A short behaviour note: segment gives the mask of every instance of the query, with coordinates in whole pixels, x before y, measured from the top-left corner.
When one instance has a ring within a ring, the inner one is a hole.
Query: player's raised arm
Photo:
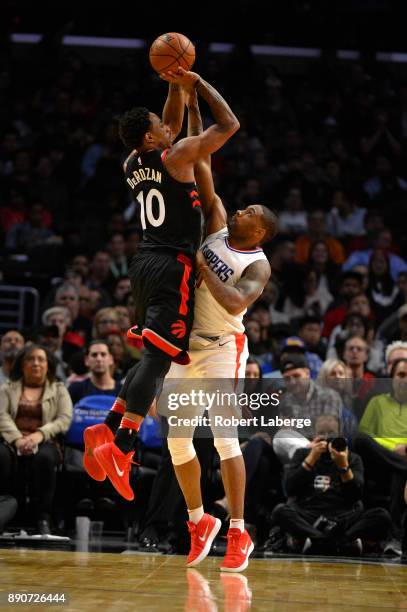
[[[187,136],[199,136],[203,131],[203,124],[199,106],[198,101],[196,90],[194,86],[193,86],[187,90],[184,90],[185,94],[185,103],[188,110],[188,127]],[[210,164],[210,156],[208,156],[204,161]]]
[[[221,281],[217,274],[211,270],[208,266],[202,251],[198,251],[196,258],[197,264],[197,272],[205,282],[214,299],[230,314],[237,315],[241,313],[261,295],[266,284],[269,279],[271,272],[270,266],[268,262],[263,260],[257,261],[248,266],[244,272],[241,278],[236,285],[229,285]]]
[[[174,141],[181,131],[184,117],[184,92],[180,86],[173,83],[169,83],[168,95],[164,107],[162,117],[163,123],[169,126],[172,137],[172,141]]]
[[[240,125],[238,120],[227,103],[217,90],[204,80],[196,73],[184,70],[180,67],[177,73],[167,72],[160,75],[164,80],[187,87],[195,86],[197,92],[208,104],[211,110],[215,123],[199,135],[189,137],[178,142],[172,153],[172,158],[180,157],[184,163],[189,161],[194,162],[218,150],[239,129]]]
[[[211,168],[211,156],[210,155],[198,160],[194,165],[194,172],[205,222],[205,236],[214,233],[226,226],[227,216],[226,211],[220,198],[215,192],[213,178]],[[188,136],[197,136],[203,132],[203,126],[196,92],[194,88],[186,92],[186,103],[188,110]]]

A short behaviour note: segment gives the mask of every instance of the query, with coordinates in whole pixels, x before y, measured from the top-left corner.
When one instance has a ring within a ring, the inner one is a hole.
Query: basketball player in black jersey
[[[85,444],[84,465],[88,473],[97,480],[104,480],[107,475],[118,492],[129,501],[135,497],[129,483],[129,474],[137,432],[158,391],[158,384],[167,374],[172,360],[182,363],[188,363],[187,349],[193,314],[194,256],[201,240],[201,223],[200,204],[194,178],[194,162],[218,150],[239,128],[239,122],[221,95],[197,74],[179,69],[178,73],[166,73],[165,78],[172,87],[194,87],[211,109],[215,123],[199,135],[185,138],[171,147],[174,136],[169,126],[156,115],[145,108],[133,108],[120,118],[119,133],[125,146],[132,150],[124,165],[125,176],[135,199],[139,204],[143,238],[138,251],[131,264],[130,275],[136,306],[139,334],[143,337],[144,349],[140,362],[129,371],[122,389],[104,424],[93,426],[84,431]],[[113,440],[113,433],[121,419],[120,427]]]

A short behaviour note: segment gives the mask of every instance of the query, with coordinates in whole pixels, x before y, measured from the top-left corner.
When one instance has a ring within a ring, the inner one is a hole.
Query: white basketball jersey
[[[221,230],[208,236],[204,241],[201,249],[205,257],[208,266],[224,284],[235,286],[240,279],[245,269],[254,262],[260,260],[268,261],[261,247],[251,251],[242,251],[232,248],[228,242],[228,231],[226,227]],[[194,320],[192,334],[200,336],[221,336],[233,333],[244,333],[243,317],[247,309],[236,315],[229,314],[215,299],[204,282],[195,290]]]

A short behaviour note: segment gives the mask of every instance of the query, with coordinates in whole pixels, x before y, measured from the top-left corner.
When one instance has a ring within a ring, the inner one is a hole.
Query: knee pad
[[[219,455],[221,461],[233,458],[238,456],[242,454],[240,447],[239,442],[237,438],[214,438],[214,444]]]
[[[167,441],[169,450],[171,455],[173,466],[181,465],[190,461],[196,456],[196,454],[192,439],[186,438],[174,438],[168,437]]]

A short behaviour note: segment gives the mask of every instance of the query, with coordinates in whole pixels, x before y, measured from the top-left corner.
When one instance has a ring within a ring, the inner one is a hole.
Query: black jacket
[[[361,499],[364,481],[363,464],[361,458],[355,453],[349,452],[349,464],[354,476],[352,480],[342,482],[340,475],[335,464],[327,453],[321,456],[311,471],[305,469],[302,465],[303,461],[310,452],[308,448],[301,448],[296,451],[292,460],[287,469],[285,477],[285,487],[287,495],[296,497],[296,503],[302,507],[311,510],[317,510],[327,514],[349,510]]]

